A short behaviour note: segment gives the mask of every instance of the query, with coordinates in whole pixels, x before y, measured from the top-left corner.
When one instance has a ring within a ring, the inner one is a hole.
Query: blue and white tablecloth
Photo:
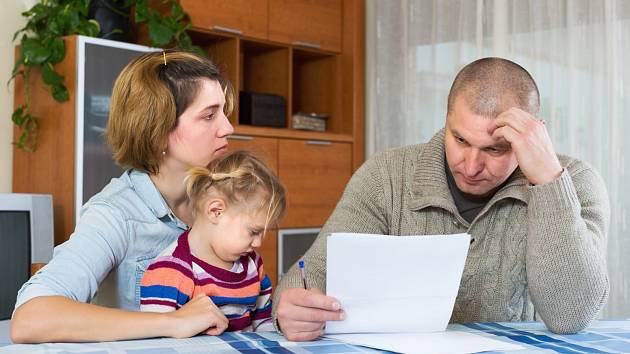
[[[307,354],[330,353],[384,353],[372,349],[350,345],[326,339],[309,342],[290,342],[275,332],[263,332],[261,333],[225,333],[219,337],[199,336],[188,339],[156,339],[94,343],[58,343],[34,345],[12,345],[6,342],[0,342],[0,353],[84,353],[99,354],[104,353],[142,354],[217,353],[300,353]],[[517,323],[483,323],[450,325],[448,329],[465,331],[478,334],[500,340],[521,345],[525,349],[506,352],[515,354],[530,353],[560,353],[564,354],[587,353],[630,353],[630,320],[625,321],[597,321],[586,330],[574,335],[559,335],[549,332],[542,323],[533,322]]]

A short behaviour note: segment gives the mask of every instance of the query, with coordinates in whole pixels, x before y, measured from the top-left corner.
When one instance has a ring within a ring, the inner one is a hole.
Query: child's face
[[[228,207],[218,218],[211,242],[211,246],[218,257],[225,262],[233,262],[237,260],[242,256],[261,246],[264,233],[266,217],[266,211],[263,207],[257,210],[235,207]]]

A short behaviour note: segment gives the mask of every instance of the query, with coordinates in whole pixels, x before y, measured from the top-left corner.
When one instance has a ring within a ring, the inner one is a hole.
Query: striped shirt
[[[255,330],[264,322],[271,319],[271,299],[272,285],[270,279],[264,272],[262,258],[254,251],[242,257],[234,263],[232,269],[228,270],[213,266],[194,256],[190,250],[188,240],[188,231],[186,231],[151,263],[141,281],[140,293],[141,297],[140,305],[141,311],[160,312],[169,312],[180,308],[190,300],[200,294],[208,295],[215,305],[220,308],[230,322],[227,331]]]

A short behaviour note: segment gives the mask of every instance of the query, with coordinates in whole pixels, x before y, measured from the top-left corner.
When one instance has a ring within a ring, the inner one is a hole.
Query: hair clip
[[[165,51],[163,51],[163,53],[164,65],[167,66],[166,55]]]

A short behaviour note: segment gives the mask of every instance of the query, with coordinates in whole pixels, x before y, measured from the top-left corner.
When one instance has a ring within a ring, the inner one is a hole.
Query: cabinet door
[[[277,230],[273,229],[274,230],[268,230],[264,238],[261,246],[258,250],[258,253],[262,256],[263,262],[264,272],[268,275],[275,289],[277,282],[277,277],[278,273],[277,268]]]
[[[228,137],[228,148],[230,151],[239,150],[246,150],[251,151],[264,160],[263,161],[278,175],[278,164],[277,160],[278,150],[278,139],[247,136],[241,135],[235,135]]]
[[[281,42],[310,47],[314,47],[337,52],[341,51],[342,5],[342,0],[269,0],[269,39]]]
[[[323,225],[333,211],[345,188],[351,176],[351,143],[337,143],[283,139],[279,141],[278,162],[279,176],[287,190],[288,207],[286,215],[282,223],[282,227],[318,227]]]
[[[268,15],[268,4],[267,0],[180,0],[181,7],[189,14],[192,25],[199,28],[219,30],[252,37],[256,38],[267,39]]]

